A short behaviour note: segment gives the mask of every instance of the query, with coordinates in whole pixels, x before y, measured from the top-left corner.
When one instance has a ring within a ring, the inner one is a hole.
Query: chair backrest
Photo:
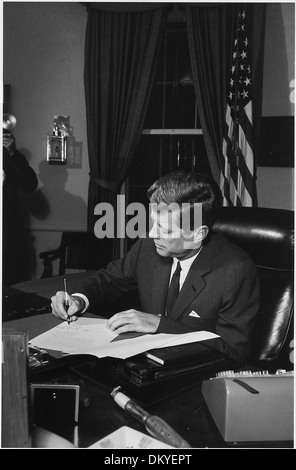
[[[291,360],[291,342],[293,338],[293,314],[294,244],[294,212],[286,210],[263,208],[235,207],[222,208],[213,228],[217,232],[222,233],[248,253],[254,261],[257,267],[260,283],[260,309],[258,315],[257,325],[254,333],[252,353],[252,363],[255,365],[278,368],[285,368],[289,370],[293,368]]]
[[[61,240],[59,274],[64,274],[68,269],[97,270],[106,267],[108,263],[112,260],[113,240],[105,238],[103,239],[98,239],[93,233],[83,232],[63,232]]]

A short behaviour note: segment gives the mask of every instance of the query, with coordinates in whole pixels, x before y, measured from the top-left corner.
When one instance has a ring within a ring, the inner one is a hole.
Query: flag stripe
[[[239,134],[238,138],[239,142],[239,147],[238,151],[241,155],[242,153],[242,149],[245,149],[244,155],[244,159],[247,166],[251,174],[253,175],[254,171],[253,156],[253,152],[249,144],[245,134],[242,129],[243,128],[239,127]],[[243,163],[243,159],[241,162]]]
[[[252,206],[255,183],[254,172],[253,137],[252,106],[251,70],[249,60],[248,40],[246,28],[246,12],[239,4],[238,8],[237,25],[233,40],[232,62],[229,86],[227,93],[227,103],[225,116],[224,135],[222,146],[222,152],[224,160],[221,170],[220,181],[220,187],[223,194],[224,205],[247,206]]]
[[[240,165],[239,172],[242,178],[243,178],[244,184],[249,193],[251,194],[250,189],[251,187],[252,189],[253,179],[253,173],[251,172],[250,171],[246,161],[243,154],[240,152],[239,158],[240,162]]]

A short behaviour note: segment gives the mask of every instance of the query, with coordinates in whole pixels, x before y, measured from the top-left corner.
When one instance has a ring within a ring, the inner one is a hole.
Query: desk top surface
[[[141,432],[147,434],[144,426],[132,417],[127,415],[112,399],[109,391],[106,387],[78,375],[70,368],[59,372],[57,376],[48,383],[75,384],[80,386],[81,398],[87,398],[88,407],[80,406],[78,426],[72,425],[53,431],[73,443],[78,447],[85,448],[89,446],[123,426],[128,426]],[[171,426],[194,448],[253,447],[292,447],[292,443],[258,443],[240,444],[236,443],[226,444],[223,440],[207,408],[201,392],[201,384],[197,383],[178,393],[151,405],[147,411],[161,417]],[[59,321],[51,314],[46,313],[38,316],[24,318],[3,323],[3,328],[14,329],[27,332],[30,339],[57,325]],[[12,287],[28,292],[35,292],[42,296],[49,298],[54,295],[57,290],[61,290],[63,285],[63,276],[53,276],[55,277],[20,283]],[[66,278],[72,278],[75,282],[85,276],[84,272],[70,275]]]

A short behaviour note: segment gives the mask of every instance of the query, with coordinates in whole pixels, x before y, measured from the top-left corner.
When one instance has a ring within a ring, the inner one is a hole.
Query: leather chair
[[[49,277],[52,276],[53,271],[52,266],[53,261],[59,259],[59,275],[65,274],[69,270],[73,270],[94,271],[106,267],[108,263],[112,260],[113,239],[98,239],[93,233],[83,232],[66,232],[68,231],[62,233],[60,246],[55,249],[39,253],[39,257],[43,259],[44,269],[41,278]]]
[[[253,349],[250,364],[271,371],[281,368],[288,370],[293,370],[292,352],[293,348],[293,334],[294,324],[293,320],[294,250],[294,212],[286,210],[262,208],[236,207],[223,207],[217,219],[213,228],[216,232],[220,232],[246,251],[252,258],[257,266],[261,289],[260,308],[253,339]]]

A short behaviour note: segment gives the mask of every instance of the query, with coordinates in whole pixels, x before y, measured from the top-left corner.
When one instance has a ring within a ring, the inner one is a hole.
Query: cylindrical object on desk
[[[120,407],[128,412],[138,420],[144,424],[148,432],[154,437],[174,447],[179,448],[190,448],[191,446],[172,428],[167,424],[164,420],[157,416],[151,415],[123,393],[119,391],[120,387],[117,387],[110,393],[114,400]]]
[[[153,415],[149,415],[145,423],[146,428],[149,433],[154,437],[176,448],[191,448],[188,442],[187,442],[172,428],[162,419],[160,417]]]

